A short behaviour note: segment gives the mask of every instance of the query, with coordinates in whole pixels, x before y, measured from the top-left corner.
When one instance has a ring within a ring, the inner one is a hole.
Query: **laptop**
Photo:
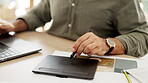
[[[16,37],[15,36],[5,35],[1,36],[3,35],[0,35],[0,62],[2,62],[6,61],[20,57],[34,53],[35,53],[41,50],[41,48],[36,47],[31,43]]]
[[[69,57],[64,57],[52,55],[48,55],[48,56],[44,58],[46,59],[44,59],[32,70],[34,73],[43,74],[53,75],[54,76],[61,77],[65,78],[70,77],[82,79],[85,79],[92,80],[94,77],[98,63],[98,60],[89,59],[77,58],[70,59]]]

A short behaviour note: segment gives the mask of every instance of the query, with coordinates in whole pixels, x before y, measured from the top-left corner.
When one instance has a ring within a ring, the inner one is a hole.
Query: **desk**
[[[57,37],[50,35],[46,33],[34,32],[25,32],[15,35],[18,37],[31,42],[35,44],[37,46],[43,48],[43,50],[39,53],[34,54],[16,59],[9,61],[1,63],[0,64],[0,83],[9,83],[7,82],[14,83],[34,83],[44,83],[48,82],[59,83],[57,82],[64,83],[69,83],[73,82],[80,83],[85,82],[85,83],[89,82],[98,83],[128,83],[128,82],[125,77],[124,74],[122,74],[111,72],[97,72],[95,77],[94,80],[85,80],[70,78],[60,78],[53,76],[46,75],[42,75],[34,74],[32,71],[32,70],[42,59],[46,57],[46,55],[50,54],[54,52],[54,50],[69,51],[71,50],[71,48],[74,43],[73,41],[62,38]],[[129,57],[128,55],[127,57]],[[125,56],[126,58],[126,55]]]

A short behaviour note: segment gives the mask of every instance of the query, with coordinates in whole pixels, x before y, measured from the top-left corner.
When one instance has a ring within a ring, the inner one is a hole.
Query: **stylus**
[[[74,58],[76,56],[76,52],[74,52],[70,55],[70,59]]]
[[[75,57],[77,52],[73,52],[70,56],[70,60],[71,59]],[[88,32],[91,32],[89,29]]]

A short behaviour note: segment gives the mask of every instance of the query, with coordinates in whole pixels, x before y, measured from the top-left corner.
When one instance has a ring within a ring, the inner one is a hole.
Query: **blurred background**
[[[147,23],[148,21],[148,0],[144,0],[142,1],[143,7],[143,9],[145,14],[147,18]]]
[[[21,15],[23,15],[29,10],[38,4],[41,0],[0,0],[0,20],[5,20],[9,22],[11,22],[15,20],[15,18]],[[141,7],[144,11],[146,17],[148,18],[148,0],[139,0],[140,5]],[[50,23],[49,23],[48,27],[52,24]],[[44,28],[40,29],[43,30],[43,29]],[[148,19],[147,20],[148,22]]]
[[[0,0],[0,22],[13,22],[16,18],[16,17],[26,14],[28,10],[29,10],[38,4],[41,0]],[[47,24],[43,27],[40,27],[36,29],[36,31],[41,32],[48,30],[50,28],[52,21],[48,23],[45,23]]]
[[[23,15],[34,6],[38,4],[41,0],[0,0],[0,18],[8,21],[12,21],[18,16]]]

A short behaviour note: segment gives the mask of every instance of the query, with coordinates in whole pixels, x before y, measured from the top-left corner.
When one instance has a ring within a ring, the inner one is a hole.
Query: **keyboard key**
[[[4,61],[10,56],[12,56],[18,54],[19,52],[14,49],[7,46],[1,43],[0,44],[0,61]]]

